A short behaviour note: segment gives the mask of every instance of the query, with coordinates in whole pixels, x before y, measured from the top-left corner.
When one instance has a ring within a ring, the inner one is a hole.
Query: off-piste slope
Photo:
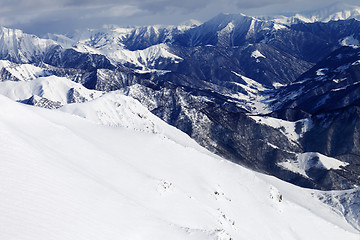
[[[113,93],[84,104],[76,104],[57,110],[49,110],[22,105],[0,95],[0,235],[0,239],[107,239],[295,239],[358,239],[358,233],[330,208],[324,205],[315,197],[323,193],[296,187],[223,160],[200,148],[195,142],[179,131],[167,125],[161,125],[160,121],[133,99]],[[124,124],[114,125],[100,119],[110,119],[119,113],[129,120]],[[108,104],[117,104],[118,111],[109,112]],[[153,122],[157,131],[148,131],[146,127]],[[94,104],[90,109],[86,104]]]

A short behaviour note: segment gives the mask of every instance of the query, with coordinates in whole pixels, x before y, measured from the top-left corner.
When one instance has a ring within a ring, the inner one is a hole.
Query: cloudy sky
[[[319,8],[327,6],[337,1],[321,0],[0,0],[0,25],[10,27],[23,29],[25,32],[38,34],[40,35],[48,32],[69,33],[75,29],[88,28],[97,28],[107,24],[113,24],[121,26],[131,26],[136,25],[140,26],[157,24],[170,25],[174,25],[179,24],[189,19],[196,19],[201,21],[205,21],[222,12],[227,13],[243,13],[254,16],[259,15],[263,15],[276,14],[284,12],[296,12]],[[355,4],[360,5],[358,0],[340,0],[344,3]]]

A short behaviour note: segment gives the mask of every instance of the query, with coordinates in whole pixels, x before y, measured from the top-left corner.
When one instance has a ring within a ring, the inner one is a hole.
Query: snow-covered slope
[[[162,59],[168,59],[175,63],[181,61],[183,59],[173,54],[168,51],[168,47],[164,44],[156,44],[158,45],[151,46],[145,49],[141,50],[132,51],[122,48],[118,48],[111,46],[105,46],[100,49],[100,53],[105,55],[111,59],[115,62],[126,63],[130,63],[138,67],[140,67],[144,70],[149,68],[153,68],[157,60]]]
[[[24,81],[33,80],[39,77],[45,76],[49,74],[43,69],[39,67],[37,67],[31,64],[18,64],[11,62],[7,60],[0,60],[0,68],[1,80],[10,79],[8,80],[17,81]]]
[[[94,100],[82,103],[70,104],[66,105],[59,109],[64,112],[84,118],[94,123],[108,126],[125,128],[141,132],[160,134],[170,139],[176,139],[177,142],[185,146],[190,146],[200,151],[206,151],[198,145],[195,141],[191,139],[185,134],[179,134],[179,130],[169,125],[151,113],[148,109],[135,99],[124,95],[121,91],[113,91],[102,96]]]
[[[233,71],[232,73],[243,80],[245,84],[234,82],[233,84],[245,91],[239,91],[235,94],[228,95],[236,100],[233,102],[237,102],[239,106],[243,107],[248,110],[252,114],[265,114],[270,112],[271,110],[269,107],[267,102],[268,100],[267,94],[265,93],[268,89],[261,84],[252,79],[251,79]]]
[[[47,39],[41,39],[34,35],[24,33],[23,31],[16,29],[11,29],[3,27],[0,27],[0,55],[2,59],[6,59],[18,63],[28,63],[36,61],[41,61],[42,56],[49,47],[56,45],[54,41]]]
[[[358,239],[358,234],[334,212],[311,196],[311,190],[304,190],[222,160],[205,151],[200,152],[193,147],[193,142],[188,138],[189,143],[184,145],[177,140],[187,138],[180,132],[167,139],[164,135],[135,131],[125,128],[95,124],[91,121],[59,111],[52,111],[18,104],[0,95],[0,179],[2,183],[0,189],[0,239],[87,239],[244,239]],[[129,98],[124,98],[118,102],[129,109],[122,112],[135,119],[137,114],[128,114],[136,104],[125,104]],[[83,112],[94,111],[85,107]],[[136,109],[135,113],[143,110]],[[310,202],[312,207],[308,209]]]
[[[279,163],[278,165],[283,167],[291,171],[296,172],[306,177],[310,178],[307,174],[308,171],[316,168],[319,169],[328,169],[326,170],[335,169],[339,169],[344,166],[348,165],[348,163],[342,162],[334,158],[328,157],[319,153],[313,152],[308,152],[304,153],[298,154],[296,159],[292,161],[290,160],[283,162]]]
[[[89,90],[84,87],[80,84],[63,77],[50,76],[46,77],[39,77],[30,81],[6,81],[0,82],[0,94],[4,95],[16,101],[21,101],[25,102],[30,99],[37,102],[46,100],[55,103],[56,107],[69,103],[78,102],[84,102],[98,97],[102,95],[102,92],[93,90]],[[34,101],[34,105],[38,105]]]

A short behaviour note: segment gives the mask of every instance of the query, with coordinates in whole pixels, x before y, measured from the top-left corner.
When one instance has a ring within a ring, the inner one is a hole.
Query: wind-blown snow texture
[[[136,123],[128,123],[128,128],[99,125],[92,123],[95,119],[90,117],[90,121],[64,113],[22,106],[4,97],[0,97],[0,127],[2,147],[0,151],[1,178],[0,221],[2,227],[0,237],[4,239],[116,239],[120,238],[133,239],[257,239],[328,238],[357,239],[358,235],[344,221],[340,216],[311,197],[311,191],[298,188],[253,172],[218,158],[206,151],[198,151],[196,143],[179,131],[173,130],[171,138],[163,134],[156,134],[132,130],[139,127]],[[117,96],[120,103],[121,114],[127,113],[127,119],[137,119],[132,112],[143,115],[137,117],[141,122],[144,116],[151,115],[143,106],[124,96]],[[90,116],[92,111],[98,108],[106,111],[107,101],[115,96],[103,97],[102,107],[98,100],[93,108],[77,106]],[[302,202],[307,196],[313,203],[311,212]],[[146,126],[138,130],[146,130]]]

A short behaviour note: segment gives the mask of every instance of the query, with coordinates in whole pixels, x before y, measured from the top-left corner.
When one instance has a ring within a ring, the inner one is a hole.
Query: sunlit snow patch
[[[278,165],[284,167],[284,168],[310,178],[308,175],[307,171],[310,169],[314,168],[330,170],[332,169],[337,170],[348,165],[348,163],[343,162],[331,157],[326,156],[319,153],[313,152],[306,152],[308,153],[304,153],[298,154],[296,159],[294,160],[289,160],[285,162],[278,163]]]
[[[316,71],[316,75],[319,76],[325,76],[326,74],[324,73],[330,69],[327,68],[321,68],[323,69],[319,69]]]
[[[258,58],[267,58],[258,50],[256,50],[252,52],[251,57],[256,59],[256,62],[260,62],[260,59]]]
[[[258,123],[261,124],[269,126],[273,128],[278,129],[291,141],[295,143],[297,143],[299,139],[303,136],[303,134],[307,131],[312,127],[312,123],[310,119],[305,119],[299,120],[295,122],[288,121],[271,117],[255,116],[249,116]]]
[[[16,64],[6,60],[0,60],[0,69],[2,72],[5,71],[7,72],[10,79],[16,81],[24,81],[33,80],[39,77],[48,75],[48,73],[43,69],[39,67],[37,67],[31,64]]]
[[[22,101],[34,97],[38,99],[41,98],[45,98],[53,102],[57,102],[61,105],[74,102],[83,102],[91,100],[100,96],[103,94],[102,92],[88,89],[84,87],[80,84],[63,77],[51,76],[46,77],[40,77],[30,81],[8,81],[0,82],[0,94],[6,96],[11,99],[17,101]]]
[[[338,42],[343,46],[349,46],[354,48],[358,48],[360,45],[360,44],[359,40],[355,39],[354,36],[355,35],[350,35],[352,36],[348,36]]]
[[[266,239],[270,236],[278,240],[299,239],[339,239],[354,240],[358,239],[358,234],[341,216],[333,214],[329,207],[310,198],[310,190],[300,188],[266,175],[254,172],[210,154],[185,145],[157,134],[139,132],[117,127],[104,126],[63,112],[25,106],[0,96],[0,161],[0,213],[0,239],[52,239],[56,240],[71,239],[119,239],[139,239],[156,240],[160,239],[187,240],[251,239],[258,240]],[[174,137],[180,137],[192,141],[186,134],[174,129]],[[76,104],[80,110],[82,104]]]

